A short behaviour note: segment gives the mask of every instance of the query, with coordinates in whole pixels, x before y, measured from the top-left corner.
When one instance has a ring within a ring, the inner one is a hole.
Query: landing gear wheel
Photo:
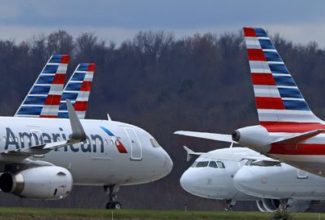
[[[117,202],[108,202],[106,205],[106,209],[121,209],[121,203]]]
[[[105,205],[106,209],[121,209],[121,202],[120,204],[117,200],[116,202],[117,197],[117,193],[119,189],[119,186],[113,185],[109,185],[111,186],[104,186],[104,190],[105,190],[109,197],[109,202]]]
[[[115,202],[114,207],[114,209],[121,209],[121,203],[117,202]]]
[[[278,202],[280,202],[278,210],[281,211],[287,211],[288,207],[289,207],[288,204],[288,199],[282,199]]]
[[[231,211],[233,207],[236,203],[236,201],[232,200],[227,200],[223,201],[225,202],[225,211]]]

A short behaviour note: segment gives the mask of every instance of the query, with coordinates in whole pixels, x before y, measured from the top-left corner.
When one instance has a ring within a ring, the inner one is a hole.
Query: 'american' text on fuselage
[[[32,132],[15,132],[7,126],[6,128],[5,145],[4,150],[9,150],[14,147],[17,150],[22,149],[28,147],[36,146],[59,141],[67,140],[67,137],[62,128],[59,128],[59,133],[51,133],[41,132],[36,130]],[[87,137],[85,142],[78,144],[71,145],[64,147],[64,151],[68,151],[69,147],[72,152],[96,152],[99,147],[100,153],[104,153],[104,140],[100,135],[96,134],[92,134]]]

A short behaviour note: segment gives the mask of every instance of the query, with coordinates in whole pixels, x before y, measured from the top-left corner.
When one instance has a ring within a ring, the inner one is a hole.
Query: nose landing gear
[[[106,209],[121,209],[121,205],[122,206],[120,202],[116,201],[117,197],[117,194],[119,190],[119,186],[115,185],[105,185],[104,188],[105,192],[108,194],[109,200],[106,205]]]

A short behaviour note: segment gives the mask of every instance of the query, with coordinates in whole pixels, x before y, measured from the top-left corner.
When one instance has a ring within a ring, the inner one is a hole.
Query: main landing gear
[[[288,199],[280,199],[279,203],[279,207],[278,210],[283,211],[287,211],[288,207],[289,207],[288,203]]]
[[[107,185],[103,187],[106,193],[107,193],[109,197],[109,201],[106,205],[106,209],[121,209],[121,202],[120,204],[117,200],[116,202],[117,197],[117,193],[119,189],[119,186],[113,185]]]
[[[233,207],[236,203],[236,201],[234,200],[225,200],[224,203],[225,207],[225,211],[231,211]]]

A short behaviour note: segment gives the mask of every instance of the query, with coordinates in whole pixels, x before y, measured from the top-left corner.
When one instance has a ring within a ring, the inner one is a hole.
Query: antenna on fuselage
[[[112,120],[109,114],[107,112],[107,119],[108,121],[112,121]]]

